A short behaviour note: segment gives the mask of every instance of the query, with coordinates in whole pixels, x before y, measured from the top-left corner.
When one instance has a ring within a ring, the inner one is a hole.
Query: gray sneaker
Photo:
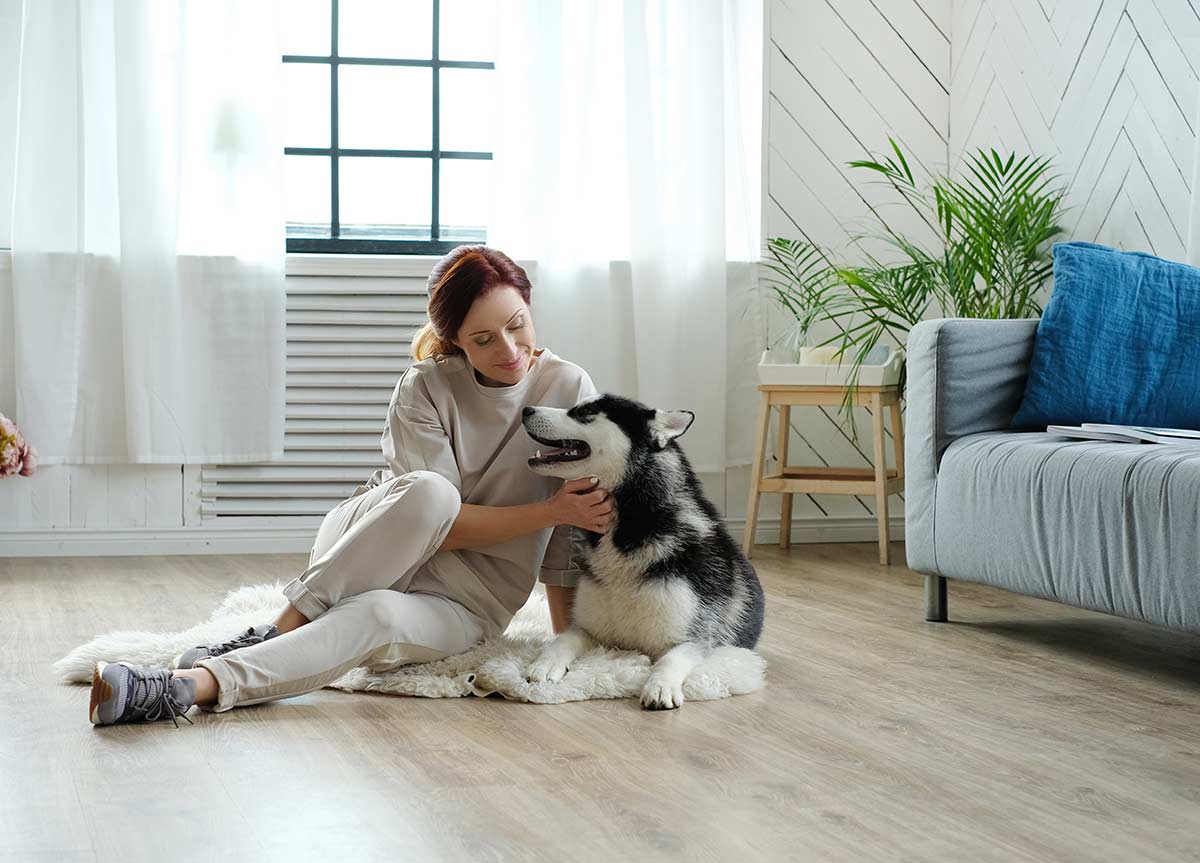
[[[130,722],[153,721],[169,717],[178,728],[177,715],[192,723],[185,714],[195,703],[196,681],[189,678],[174,677],[169,668],[137,665],[123,661],[110,663],[99,661],[94,668],[89,711],[90,722],[95,725],[107,725]]]
[[[223,654],[239,648],[263,642],[280,634],[274,623],[250,627],[244,632],[227,641],[214,645],[200,645],[186,651],[175,658],[175,668],[182,669],[193,668],[199,660]]]

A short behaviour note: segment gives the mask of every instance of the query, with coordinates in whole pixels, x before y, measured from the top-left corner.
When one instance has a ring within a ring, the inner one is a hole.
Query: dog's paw
[[[680,707],[684,701],[681,682],[670,680],[664,676],[652,675],[647,681],[641,693],[641,703],[643,708],[656,710],[663,709],[674,709]]]
[[[526,673],[527,681],[533,683],[541,683],[545,682],[556,683],[560,681],[568,670],[566,665],[548,658],[538,658],[528,669]]]

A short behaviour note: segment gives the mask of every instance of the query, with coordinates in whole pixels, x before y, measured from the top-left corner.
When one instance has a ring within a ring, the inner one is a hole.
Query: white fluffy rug
[[[406,665],[384,672],[372,672],[363,667],[353,669],[326,686],[344,691],[367,691],[428,697],[486,696],[494,692],[512,700],[539,703],[559,703],[597,698],[638,698],[651,669],[649,657],[632,651],[597,648],[579,657],[559,683],[528,683],[523,674],[553,633],[546,596],[540,585],[500,637],[481,642],[467,652],[431,662]],[[139,664],[170,666],[175,656],[194,645],[222,642],[250,626],[274,620],[287,602],[282,596],[283,580],[274,583],[246,586],[230,591],[206,621],[183,631],[162,633],[123,630],[105,633],[78,647],[53,664],[53,670],[64,682],[89,682],[96,660],[125,660]],[[756,691],[764,686],[766,661],[753,650],[722,646],[691,672],[683,687],[685,700],[708,700]]]

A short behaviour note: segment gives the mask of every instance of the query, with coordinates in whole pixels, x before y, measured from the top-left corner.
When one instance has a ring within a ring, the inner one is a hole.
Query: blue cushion
[[[1200,429],[1200,269],[1139,252],[1124,252],[1091,243],[1073,242],[1053,245],[1053,290],[1037,328],[1031,365],[1023,400],[1010,425],[1015,428],[1040,428],[1052,423],[1073,424],[1099,422]]]

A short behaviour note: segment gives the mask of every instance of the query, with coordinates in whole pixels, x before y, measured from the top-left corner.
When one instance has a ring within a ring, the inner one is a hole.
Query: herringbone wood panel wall
[[[1185,259],[1192,201],[1198,74],[1200,70],[1200,7],[1188,0],[955,0],[952,11],[952,52],[950,98],[950,157],[957,160],[966,149],[983,146],[1051,155],[1071,188],[1067,226],[1069,239],[1093,241],[1179,260]]]
[[[1193,193],[1200,58],[1200,0],[768,0],[766,235],[809,239],[853,259],[853,233],[872,230],[871,210],[926,242],[933,240],[887,189],[845,163],[885,152],[889,135],[898,141],[918,172],[957,170],[964,154],[977,147],[1050,156],[1069,189],[1066,236],[1185,260]],[[870,440],[852,442],[836,424],[835,411],[793,410],[791,460],[822,464],[866,464]],[[817,496],[796,502],[797,516],[818,519],[862,517],[873,508],[870,500]],[[782,334],[786,319],[774,312],[769,334]],[[862,242],[874,252],[881,246],[870,239]]]

